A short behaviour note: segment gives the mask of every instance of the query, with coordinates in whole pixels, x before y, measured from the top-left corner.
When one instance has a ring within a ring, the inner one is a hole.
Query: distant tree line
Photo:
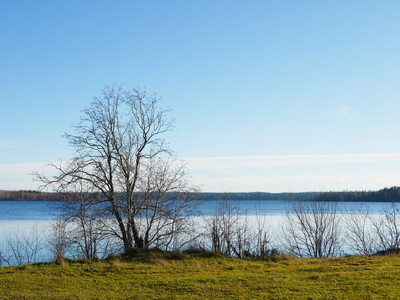
[[[313,192],[291,193],[269,193],[265,192],[221,193],[206,193],[208,192],[198,193],[197,195],[201,201],[209,201],[223,199],[229,195],[229,199],[233,201],[290,201],[294,199],[334,202],[400,202],[400,187],[391,187],[376,191],[352,191],[330,192]],[[65,194],[59,193],[52,193],[29,190],[20,190],[16,191],[0,190],[0,201],[4,200],[19,201],[63,201]]]
[[[4,190],[0,190],[0,201],[60,201],[62,198],[60,194],[58,193],[50,193],[42,192],[31,190],[20,190],[14,191]]]
[[[223,199],[229,195],[229,199],[236,201],[252,201],[256,200],[263,201],[280,201],[278,200],[288,201],[295,199],[309,200],[321,193],[315,192],[291,193],[277,193],[255,192],[249,192],[247,193],[197,193],[197,195],[201,201],[209,201]],[[20,190],[16,191],[0,190],[0,201],[4,200],[13,201],[62,201],[65,197],[65,193],[56,193],[42,192],[30,190]]]
[[[337,202],[400,202],[400,187],[392,187],[386,188],[378,191],[350,191],[332,192],[328,192],[320,193],[315,196],[311,199],[316,201]]]

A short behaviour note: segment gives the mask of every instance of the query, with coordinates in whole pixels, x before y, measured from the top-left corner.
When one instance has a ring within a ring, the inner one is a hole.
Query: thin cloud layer
[[[35,163],[12,164],[0,164],[0,190],[36,190],[41,184],[33,181],[33,177],[31,174],[36,171],[50,175],[54,174],[54,170],[46,165],[48,163],[42,162],[33,162]]]
[[[20,140],[0,140],[0,149],[12,149],[21,147],[25,142],[26,141]]]
[[[371,154],[314,155],[263,156],[245,157],[221,157],[199,158],[186,158],[187,166],[196,184],[200,185],[203,191],[210,191],[217,192],[228,190],[233,192],[248,191],[283,192],[338,190],[372,190],[390,186],[399,185],[400,181],[400,153],[375,153]],[[27,189],[37,189],[40,184],[32,181],[33,177],[29,174],[35,171],[42,172],[50,176],[55,170],[47,166],[45,162],[35,162],[37,163],[13,164],[0,164],[0,189],[12,190]],[[399,168],[397,173],[397,164]]]
[[[400,173],[389,173],[385,174],[354,175],[332,176],[328,175],[322,176],[282,176],[236,177],[232,178],[216,177],[212,178],[208,177],[195,177],[196,183],[201,184],[203,191],[218,192],[228,190],[232,192],[252,192],[256,191],[269,192],[296,192],[319,191],[332,191],[355,190],[378,190],[387,187],[399,185],[400,179]]]
[[[347,114],[352,110],[349,107],[345,106],[340,106],[337,110],[333,110],[329,111],[330,113],[335,114]]]
[[[395,166],[400,164],[400,153],[375,153],[373,154],[314,155],[269,156],[249,157],[225,157],[203,158],[190,158],[186,159],[188,167],[197,183],[201,185],[203,190],[217,192],[227,190],[234,192],[258,191],[273,192],[287,192],[345,190],[374,190],[400,184],[400,167],[397,173]]]
[[[294,166],[304,165],[323,164],[346,163],[360,163],[383,162],[389,162],[393,161],[400,162],[400,153],[376,153],[374,154],[352,154],[330,155],[298,155],[276,156],[265,156],[221,157],[197,158],[185,158],[189,169],[195,170],[214,169],[226,169],[249,168],[265,167]]]

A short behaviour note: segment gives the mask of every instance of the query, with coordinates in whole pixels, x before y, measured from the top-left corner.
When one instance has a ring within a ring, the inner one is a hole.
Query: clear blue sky
[[[81,112],[106,84],[125,83],[125,87],[142,87],[163,97],[163,104],[172,110],[170,117],[176,119],[176,130],[166,137],[181,158],[186,158],[194,180],[206,191],[293,191],[359,189],[370,190],[392,185],[400,185],[400,83],[400,1],[292,1],[0,1],[0,104],[0,189],[36,188],[28,174],[47,162],[70,159],[74,152],[61,137],[63,133],[72,131],[71,124],[77,123]]]

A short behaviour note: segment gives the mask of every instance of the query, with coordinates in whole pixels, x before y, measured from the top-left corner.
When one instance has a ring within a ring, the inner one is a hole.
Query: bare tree
[[[235,256],[240,258],[251,255],[253,235],[250,229],[250,225],[248,221],[247,212],[240,209],[239,203],[236,201],[231,201],[228,195],[227,198],[218,200],[214,213],[204,221],[206,225],[205,235],[211,239],[211,252],[218,253],[228,257]]]
[[[255,231],[253,244],[254,244],[253,256],[254,255],[258,257],[263,257],[271,254],[272,250],[271,246],[272,236],[270,230],[270,225],[267,219],[267,211],[261,208],[260,203],[256,210],[256,224],[254,225]]]
[[[69,248],[74,249],[72,252],[76,255],[90,260],[98,258],[99,252],[104,252],[104,249],[108,247],[109,242],[106,238],[103,228],[107,220],[103,211],[103,206],[98,204],[102,202],[98,199],[99,195],[92,190],[92,186],[88,186],[81,181],[69,186],[70,192],[64,193],[62,201],[58,205],[58,209],[67,225],[67,236]]]
[[[370,255],[376,252],[378,246],[376,242],[376,235],[374,235],[373,224],[369,207],[365,205],[358,205],[353,208],[354,209],[346,214],[344,218],[344,222],[346,226],[346,230],[347,244],[350,249],[354,252],[364,255]]]
[[[3,243],[0,248],[0,267],[7,265],[10,265],[10,258],[7,252],[6,250],[5,252],[5,247]]]
[[[38,225],[36,223],[29,232],[24,232],[21,234],[17,228],[13,234],[9,234],[7,241],[7,245],[9,252],[7,256],[4,254],[3,258],[4,262],[7,262],[10,266],[15,264],[19,265],[35,263],[39,261],[39,253],[43,246],[42,239],[39,234]]]
[[[233,242],[234,225],[239,221],[239,207],[237,202],[231,202],[228,196],[228,199],[221,199],[217,201],[215,209],[213,215],[212,215],[206,219],[206,235],[210,236],[211,242],[211,251],[215,253],[219,253],[227,256],[231,256],[232,252]]]
[[[68,246],[68,242],[67,223],[64,216],[60,214],[58,214],[55,219],[50,222],[50,231],[47,236],[47,245],[49,250],[53,255],[54,261],[61,262],[66,257],[66,253]]]
[[[286,249],[289,253],[301,257],[329,257],[338,254],[340,247],[340,228],[339,223],[340,219],[338,213],[337,204],[332,202],[300,201],[292,201],[292,206],[286,213],[284,226],[282,228],[282,233]]]
[[[51,165],[59,172],[56,176],[49,178],[41,174],[34,174],[46,187],[53,186],[58,191],[67,191],[71,185],[80,182],[90,185],[93,191],[99,195],[98,199],[115,222],[117,228],[107,228],[122,241],[124,250],[128,251],[133,247],[148,247],[170,228],[172,220],[178,221],[185,216],[176,210],[185,211],[196,206],[195,197],[185,197],[185,209],[180,205],[173,205],[174,201],[183,197],[171,197],[180,193],[187,194],[196,191],[188,179],[183,165],[176,159],[162,137],[163,134],[172,129],[172,122],[166,117],[167,111],[158,106],[160,99],[141,90],[126,91],[120,86],[111,86],[104,89],[101,96],[94,98],[91,106],[83,111],[83,115],[79,124],[75,126],[76,134],[66,134],[69,144],[76,149],[77,154],[71,162]]]
[[[377,218],[371,218],[372,224],[378,239],[378,246],[380,250],[400,249],[400,210],[398,204],[392,201],[388,206],[384,208],[383,215],[381,215]]]
[[[193,187],[188,179],[188,175],[181,161],[173,158],[151,158],[142,163],[142,172],[143,176],[137,181],[137,193],[134,194],[135,202],[137,207],[136,226],[138,232],[142,243],[147,248],[151,245],[168,249],[175,249],[180,248],[189,241],[179,238],[188,233],[189,227],[191,222],[190,217],[198,215],[198,211],[197,207],[199,202],[196,187]]]

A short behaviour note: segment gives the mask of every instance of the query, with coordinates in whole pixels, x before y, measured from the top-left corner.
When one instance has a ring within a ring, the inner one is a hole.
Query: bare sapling
[[[376,218],[371,218],[374,230],[377,237],[379,250],[395,250],[400,249],[400,211],[398,203],[393,202],[384,207],[383,214]]]
[[[8,254],[4,254],[1,258],[10,265],[19,265],[37,263],[40,259],[39,254],[43,247],[43,242],[38,229],[38,225],[35,223],[29,232],[24,232],[20,233],[19,229],[16,229],[13,234],[9,234],[7,241]]]
[[[371,255],[377,251],[378,247],[376,240],[376,235],[374,234],[372,217],[371,215],[370,208],[366,205],[361,204],[355,206],[352,210],[347,212],[343,219],[346,226],[346,244],[353,253],[364,255]]]
[[[284,242],[284,248],[290,254],[300,257],[329,257],[338,255],[341,248],[341,239],[340,241],[341,232],[339,224],[340,218],[336,202],[323,202],[311,201],[293,200],[289,209],[287,209],[283,226],[281,230]]]

